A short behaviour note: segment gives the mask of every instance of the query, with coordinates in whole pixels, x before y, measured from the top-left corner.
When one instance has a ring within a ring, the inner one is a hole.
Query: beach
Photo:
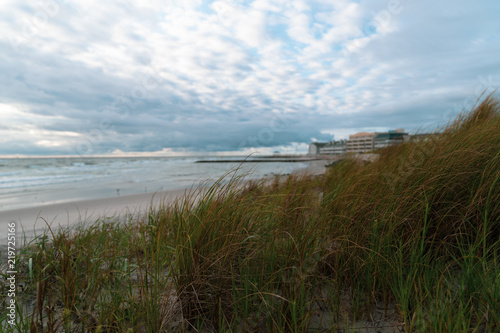
[[[72,227],[82,223],[93,224],[100,218],[122,218],[127,216],[144,214],[151,208],[156,208],[161,204],[168,204],[184,196],[187,191],[203,183],[203,174],[207,179],[206,186],[235,166],[232,162],[222,163],[214,158],[213,163],[195,164],[193,159],[162,160],[158,159],[93,159],[76,160],[38,160],[24,161],[23,172],[27,173],[21,181],[27,186],[13,189],[24,192],[15,194],[12,189],[6,187],[1,194],[5,193],[2,202],[3,208],[0,212],[0,230],[7,230],[9,223],[16,222],[16,235],[18,243],[25,243],[49,230],[53,232],[62,227]],[[272,178],[277,175],[287,175],[320,174],[324,173],[329,160],[313,160],[306,163],[248,163],[240,173],[253,172],[246,179]],[[112,168],[114,173],[108,176],[102,171],[106,168]],[[58,183],[63,176],[74,181]],[[42,181],[49,183],[33,184],[33,178],[38,182]],[[96,175],[96,179],[88,179],[90,175]],[[1,243],[0,249],[4,250],[5,244]],[[19,182],[16,177],[11,184]],[[9,201],[15,203],[8,206]],[[152,176],[159,178],[154,181]],[[144,191],[147,186],[148,192]],[[76,181],[71,178],[70,173]]]
[[[178,163],[184,166],[201,165],[206,179],[207,170],[231,170],[224,176],[184,190],[162,191],[125,195],[127,184],[140,190],[144,183],[119,183],[120,178],[101,172],[114,164],[124,177],[151,180],[150,171],[173,161],[107,161],[95,167],[91,164],[73,164],[68,169],[87,168],[106,182],[101,191],[116,189],[115,196],[68,201],[0,211],[3,222],[17,221],[16,229],[18,240],[22,229],[30,236],[46,230],[86,223],[87,228],[76,228],[74,233],[59,233],[56,241],[49,244],[39,238],[16,254],[12,249],[2,268],[12,270],[8,277],[11,292],[19,290],[11,315],[23,318],[18,327],[63,328],[68,331],[100,330],[111,325],[122,331],[185,331],[193,328],[199,331],[298,331],[303,332],[330,331],[388,332],[419,331],[441,331],[445,324],[452,332],[496,331],[499,326],[498,290],[499,254],[498,230],[500,194],[498,190],[498,103],[487,102],[471,115],[433,140],[410,142],[401,149],[393,149],[380,154],[347,156],[342,164],[333,159],[289,166],[288,170],[257,170],[258,177],[244,177],[230,162]],[[36,168],[24,168],[34,182],[44,180],[39,175],[62,176],[54,171]],[[160,208],[186,195],[198,204]],[[36,193],[15,187],[11,192],[28,192],[25,198]],[[155,163],[145,170],[134,165]],[[140,218],[151,207],[160,209]],[[126,172],[131,166],[140,173]],[[254,167],[271,167],[265,162]],[[4,186],[4,196],[9,194],[8,186]],[[186,173],[178,164],[177,172]],[[201,172],[189,176],[201,178]]]
[[[181,189],[152,193],[147,193],[96,199],[78,201],[46,205],[42,206],[16,209],[1,212],[0,230],[7,230],[9,223],[16,222],[17,241],[23,243],[24,241],[28,242],[35,236],[42,234],[50,228],[54,232],[62,227],[70,227],[78,225],[80,223],[93,223],[100,218],[106,217],[110,218],[130,216],[136,216],[142,214],[147,213],[150,208],[158,208],[160,204],[166,204],[171,203],[175,200],[184,196],[188,189]]]

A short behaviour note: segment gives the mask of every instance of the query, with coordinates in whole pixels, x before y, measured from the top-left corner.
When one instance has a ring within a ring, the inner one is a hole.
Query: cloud
[[[378,1],[296,1],[274,0],[234,1],[134,1],[126,3],[117,1],[76,3],[62,0],[46,0],[35,5],[4,0],[0,23],[0,86],[0,154],[109,154],[113,152],[218,152],[305,147],[312,139],[323,140],[344,137],[353,131],[442,125],[477,98],[484,89],[489,92],[500,86],[499,37],[500,22],[496,18],[500,4],[486,0],[481,7],[466,1],[418,2],[406,0]]]

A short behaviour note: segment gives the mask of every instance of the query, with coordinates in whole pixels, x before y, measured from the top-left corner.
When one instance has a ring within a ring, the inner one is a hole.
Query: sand
[[[135,215],[147,212],[152,207],[157,207],[161,203],[168,203],[183,197],[187,190],[185,189],[154,193],[156,194],[148,193],[99,199],[87,200],[74,202],[54,204],[31,208],[27,208],[4,211],[0,212],[0,229],[3,234],[7,235],[8,223],[16,222],[16,238],[19,245],[24,239],[29,240],[47,230],[49,225],[54,231],[61,227],[72,226],[80,222],[91,222],[96,220],[101,217],[115,217],[134,214]],[[3,249],[6,242],[0,242],[0,248]]]
[[[91,223],[102,217],[116,217],[134,214],[135,215],[147,212],[150,207],[156,207],[161,203],[168,203],[182,197],[190,189],[181,189],[162,192],[131,195],[99,199],[86,200],[47,205],[30,208],[24,208],[4,211],[0,211],[0,235],[3,234],[7,235],[8,223],[16,222],[16,237],[18,244],[22,245],[22,241],[28,241],[48,230],[49,224],[52,231],[55,231],[61,227],[72,226],[76,225],[81,222]],[[330,160],[319,160],[309,162],[309,167],[295,170],[292,174],[297,175],[305,174],[316,175],[324,173]],[[0,254],[6,248],[6,242],[0,242]]]
[[[324,174],[326,170],[328,164],[332,162],[333,159],[325,159],[321,160],[310,161],[308,167],[294,170],[294,171],[290,174],[299,176],[302,175],[317,175]]]

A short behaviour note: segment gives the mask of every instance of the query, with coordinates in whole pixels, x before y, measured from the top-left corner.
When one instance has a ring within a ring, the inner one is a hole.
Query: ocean
[[[0,159],[0,211],[33,207],[91,199],[107,198],[142,193],[150,193],[187,188],[204,182],[212,183],[224,174],[240,165],[236,160],[241,160],[241,157],[205,157],[122,157],[118,158],[100,157],[58,158],[24,158]],[[242,164],[238,174],[248,173],[247,179],[259,179],[265,176],[281,174],[288,174],[296,169],[308,167],[308,163],[275,162],[273,163],[246,163]],[[235,160],[235,163],[194,163],[199,160],[218,160],[216,159]]]

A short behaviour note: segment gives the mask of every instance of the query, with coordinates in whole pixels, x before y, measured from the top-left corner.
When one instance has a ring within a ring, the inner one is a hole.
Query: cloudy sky
[[[171,154],[175,153],[275,151],[302,152],[310,142],[344,138],[358,131],[380,131],[398,128],[409,130],[442,126],[461,110],[470,107],[480,94],[500,87],[500,1],[432,0],[315,0],[218,0],[136,0],[132,1],[0,0],[0,155],[69,155],[139,153]]]

